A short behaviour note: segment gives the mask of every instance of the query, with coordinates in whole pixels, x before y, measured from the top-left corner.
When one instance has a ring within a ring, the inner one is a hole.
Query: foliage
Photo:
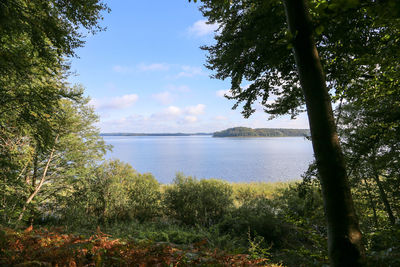
[[[5,176],[0,185],[4,190],[2,191],[3,209],[7,209],[2,214],[3,223],[14,224],[21,220],[30,219],[40,209],[42,214],[53,213],[62,207],[63,201],[69,197],[74,184],[78,181],[78,177],[84,176],[97,161],[101,159],[107,148],[103,141],[99,136],[98,129],[92,125],[97,121],[97,117],[93,112],[92,108],[87,105],[88,99],[80,97],[74,100],[62,99],[59,104],[59,109],[48,119],[54,129],[55,136],[51,147],[45,148],[39,145],[35,139],[28,136],[20,137],[28,141],[25,145],[30,152],[30,158],[24,164],[23,168],[19,169],[17,179],[12,178],[16,176]],[[81,94],[82,88],[75,87],[70,90]],[[29,213],[24,212],[29,209]]]
[[[76,94],[68,91],[66,80],[68,65],[65,60],[67,56],[74,56],[74,49],[81,47],[84,43],[83,39],[85,31],[93,33],[102,29],[97,22],[102,19],[101,12],[109,9],[99,0],[87,1],[56,0],[48,1],[4,0],[0,6],[0,89],[0,124],[2,131],[12,133],[18,137],[28,134],[36,139],[40,145],[48,147],[52,145],[55,135],[49,118],[59,107],[59,100],[65,97],[74,98]]]
[[[213,137],[276,137],[297,136],[310,136],[309,130],[305,129],[282,129],[264,128],[254,129],[243,127],[234,127],[236,128],[231,128],[221,131],[213,133]]]
[[[103,266],[134,266],[138,265],[149,266],[159,266],[163,265],[172,266],[242,266],[247,265],[278,266],[273,264],[266,265],[267,259],[264,258],[252,259],[246,254],[231,255],[219,250],[209,250],[203,247],[201,243],[195,244],[191,247],[180,247],[170,244],[163,243],[124,241],[126,240],[113,239],[99,230],[93,235],[89,237],[77,236],[63,233],[57,229],[51,230],[44,229],[21,232],[15,232],[9,229],[1,229],[2,237],[2,241],[0,249],[0,265],[16,265],[20,264],[29,265],[49,265],[72,266],[84,266],[88,265]]]
[[[104,162],[98,166],[84,179],[81,182],[66,206],[63,217],[70,220],[72,224],[81,222],[81,215],[86,222],[90,222],[89,218],[100,223],[136,219],[141,221],[150,220],[159,214],[160,202],[160,197],[159,184],[151,174],[141,174],[135,171],[130,165],[117,160],[112,160]]]
[[[220,79],[231,78],[231,89],[227,99],[235,99],[234,109],[243,104],[243,116],[248,117],[255,111],[254,104],[258,102],[263,105],[266,112],[274,116],[288,114],[294,117],[307,106],[313,145],[323,193],[329,231],[329,249],[332,264],[340,266],[346,264],[361,265],[363,250],[358,221],[354,208],[346,172],[346,166],[337,137],[335,124],[331,109],[331,94],[334,100],[346,101],[362,106],[366,103],[373,103],[380,98],[390,98],[398,95],[399,65],[398,61],[399,47],[400,35],[398,18],[400,6],[396,1],[343,1],[339,0],[325,1],[306,0],[302,1],[287,0],[281,1],[225,1],[203,0],[200,9],[209,22],[219,24],[219,29],[215,35],[216,44],[202,47],[209,52],[207,59],[207,67],[215,72],[214,77]],[[374,176],[390,220],[394,224],[395,219],[376,168],[376,160],[363,162],[374,169]],[[398,126],[398,116],[394,116],[384,128],[388,129]],[[391,6],[391,11],[387,11],[387,3]],[[398,157],[390,163],[398,163]],[[375,118],[385,117],[389,112]],[[344,249],[348,245],[353,249]],[[267,100],[272,97],[272,103]],[[385,150],[394,150],[386,147]]]
[[[294,37],[288,32],[286,17],[282,1],[269,0],[247,1],[225,1],[203,0],[200,9],[210,23],[217,23],[220,27],[215,36],[216,44],[201,47],[209,52],[207,67],[215,72],[214,77],[220,79],[231,78],[231,95],[226,98],[237,100],[234,109],[243,103],[243,113],[246,118],[256,110],[251,106],[260,101],[266,112],[275,116],[289,113],[293,116],[304,110],[304,98],[299,85],[299,79],[292,53]],[[364,86],[370,82],[392,85],[396,80],[392,78],[399,74],[395,56],[399,51],[399,22],[397,18],[400,8],[396,1],[389,1],[392,8],[386,8],[386,4],[379,1],[368,0],[364,1],[316,1],[308,1],[314,36],[326,76],[328,86],[335,99],[342,97],[352,101],[359,96],[369,97],[378,92],[374,86]],[[272,96],[276,96],[272,103],[267,100]],[[380,64],[380,68],[376,68],[376,64]]]
[[[250,201],[254,198],[261,197],[269,199],[273,199],[277,197],[281,194],[283,190],[287,188],[288,186],[296,184],[294,180],[293,182],[276,182],[272,183],[262,182],[235,183],[231,183],[232,188],[235,202],[235,206],[240,206]]]
[[[247,242],[248,240],[248,234],[259,236],[263,238],[265,242],[265,245],[269,245],[273,244],[279,246],[287,231],[289,226],[284,223],[277,217],[273,207],[272,202],[262,197],[254,197],[230,213],[229,216],[225,216],[224,220],[218,225],[219,228],[222,233],[228,233],[234,236],[240,237]]]
[[[2,223],[15,224],[26,218],[26,209],[32,216],[38,203],[44,200],[37,197],[43,192],[44,187],[52,187],[52,192],[45,190],[52,197],[65,189],[70,184],[56,183],[60,180],[69,181],[80,171],[78,166],[72,166],[80,161],[77,157],[70,165],[67,158],[75,152],[68,152],[67,138],[75,149],[78,138],[84,145],[101,146],[101,142],[94,141],[89,135],[94,133],[92,123],[95,119],[88,109],[82,107],[88,102],[82,96],[83,90],[76,88],[71,89],[66,80],[68,73],[67,57],[74,56],[74,49],[83,45],[84,30],[95,32],[102,29],[97,22],[102,19],[101,12],[108,9],[101,1],[79,1],[61,0],[47,1],[5,0],[0,3],[0,175],[1,200],[0,209]],[[74,127],[80,127],[74,121],[78,116],[82,122],[87,114],[87,133]],[[98,152],[86,150],[90,159],[97,157]],[[84,160],[80,166],[86,164],[88,160]],[[72,168],[76,168],[76,174],[66,172],[74,172]],[[82,138],[88,138],[87,142]]]
[[[94,125],[97,118],[79,86],[72,87],[65,81],[69,74],[68,57],[74,56],[74,49],[83,45],[84,30],[93,33],[102,29],[98,23],[107,7],[101,1],[65,0],[4,0],[0,5],[0,224],[17,227],[27,223],[64,225],[79,233],[92,232],[98,225],[124,240],[112,239],[99,231],[89,238],[47,230],[19,232],[4,228],[0,228],[0,265],[127,265],[144,264],[153,265],[165,263],[174,265],[239,265],[264,264],[267,258],[293,266],[323,265],[327,263],[326,248],[327,229],[324,223],[322,198],[318,181],[306,179],[303,183],[289,185],[231,184],[215,179],[203,180],[177,175],[174,184],[165,186],[163,191],[152,174],[140,174],[129,165],[116,160],[100,163],[107,148]],[[400,255],[398,219],[400,213],[399,134],[399,74],[400,6],[395,0],[375,1],[309,0],[313,34],[326,76],[327,84],[334,101],[340,101],[336,117],[349,171],[351,184],[370,262],[373,266],[396,266]],[[282,1],[222,1],[204,0],[201,10],[209,20],[220,25],[215,44],[202,49],[209,51],[208,67],[216,72],[215,77],[222,79],[231,78],[231,99],[237,100],[233,108],[243,105],[243,114],[248,118],[254,111],[253,104],[260,101],[266,112],[274,116],[290,113],[293,117],[303,110],[305,101],[299,85],[299,77],[291,50],[298,35],[288,32]],[[214,134],[221,136],[270,136],[298,134],[304,130],[234,128]],[[231,251],[238,255],[229,255],[219,249]],[[308,176],[317,176],[311,167]]]
[[[233,205],[232,192],[231,186],[225,182],[220,180],[210,179],[197,180],[196,178],[189,177],[185,177],[181,174],[177,174],[177,175],[172,186],[166,188],[164,201],[167,208],[171,211],[171,215],[182,223],[189,225],[194,225],[198,224],[204,226],[210,226],[220,221]]]
[[[148,178],[143,178],[128,165],[117,161],[110,161],[103,164],[101,169],[97,169],[94,173],[106,175],[108,183],[101,183],[93,177],[93,187],[82,188],[70,197],[66,205],[69,209],[58,209],[53,216],[61,213],[60,219],[52,221],[50,216],[42,223],[58,226],[67,226],[69,232],[79,236],[83,235],[90,236],[99,224],[104,232],[118,238],[137,244],[154,244],[189,249],[192,256],[217,249],[236,254],[248,253],[250,258],[267,258],[274,262],[280,262],[287,266],[320,266],[327,263],[326,246],[327,231],[324,219],[321,193],[316,179],[300,183],[280,184],[257,183],[245,184],[232,184],[231,205],[212,225],[201,225],[201,217],[193,224],[177,224],[176,220],[180,221],[176,214],[164,208],[162,202],[157,204],[160,214],[152,214],[141,222],[131,208],[130,192],[135,188],[133,184],[136,179],[148,182]],[[398,235],[394,228],[382,228],[365,232],[365,238],[368,260],[376,266],[396,266],[396,255],[398,255]],[[199,199],[198,194],[205,194],[199,189],[201,181],[182,176],[180,196],[190,194],[193,201]],[[173,187],[178,191],[178,184],[166,185],[165,190],[155,192],[148,188],[149,196],[158,195],[165,200]],[[370,224],[371,209],[359,209],[361,225]],[[106,196],[106,217],[99,219],[102,215],[102,196]],[[356,207],[369,204],[365,198],[357,198]],[[220,207],[226,200],[216,199],[213,207]],[[384,207],[377,206],[379,213],[385,218]],[[190,206],[192,210],[199,207],[198,203],[189,202]],[[199,245],[199,251],[195,252],[190,249]],[[104,187],[104,191],[91,192],[87,190],[99,190]],[[118,179],[113,179],[110,175],[115,175]],[[124,251],[125,247],[121,245],[120,249]],[[139,192],[145,190],[140,187]],[[135,179],[129,178],[131,174]],[[108,256],[104,256],[105,262]],[[187,191],[182,190],[183,186]]]
[[[399,107],[399,102],[391,97],[376,96],[374,104],[366,102],[359,104],[347,104],[342,107],[340,121],[340,132],[344,146],[346,155],[350,164],[350,170],[352,181],[356,190],[362,191],[364,196],[374,202],[380,199],[376,205],[383,205],[387,213],[387,218],[391,224],[395,224],[395,218],[400,216],[398,202],[400,179],[399,169],[400,147],[399,139],[400,135]],[[394,93],[400,95],[400,86]]]
[[[140,221],[150,220],[155,217],[160,215],[161,203],[161,196],[159,184],[152,174],[148,173],[137,175],[130,186],[129,191],[130,208],[132,209],[132,213],[134,218]]]
[[[346,103],[338,109],[339,132],[342,139],[345,155],[349,163],[349,173],[359,212],[361,228],[367,237],[368,254],[377,265],[395,266],[399,263],[394,260],[399,251],[398,219],[400,215],[399,202],[400,176],[399,169],[400,147],[399,106],[398,97],[400,93],[398,81],[394,81],[391,85],[377,84],[371,84],[372,87],[382,86],[381,93],[353,103]],[[387,96],[386,91],[390,88],[391,93]]]

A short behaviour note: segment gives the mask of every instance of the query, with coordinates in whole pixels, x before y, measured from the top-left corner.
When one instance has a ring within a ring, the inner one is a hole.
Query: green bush
[[[84,226],[88,222],[102,225],[119,221],[127,221],[135,219],[139,221],[145,221],[153,219],[159,212],[161,195],[159,185],[155,178],[150,174],[140,174],[129,165],[118,160],[111,160],[104,162],[100,165],[81,182],[67,202],[64,209],[61,212],[66,221],[70,222],[76,225],[80,224]]]
[[[146,221],[150,220],[159,215],[161,207],[161,202],[160,204],[161,196],[160,187],[158,182],[152,174],[139,174],[133,178],[128,190],[129,202],[129,207],[131,211],[134,218],[140,221]]]
[[[177,174],[173,184],[165,189],[165,195],[164,202],[169,212],[169,215],[187,225],[193,225],[210,226],[219,222],[226,215],[233,205],[232,191],[232,187],[226,182],[214,179],[202,180],[197,180],[196,178],[186,177],[181,174]]]
[[[230,215],[225,217],[223,221],[219,225],[220,231],[223,233],[228,233],[234,236],[240,237],[244,240],[247,240],[248,233],[249,233],[263,237],[266,245],[273,243],[275,245],[281,243],[282,238],[287,234],[288,226],[278,219],[276,215],[270,200],[263,197],[254,197],[254,198],[245,202],[239,207],[231,212]]]

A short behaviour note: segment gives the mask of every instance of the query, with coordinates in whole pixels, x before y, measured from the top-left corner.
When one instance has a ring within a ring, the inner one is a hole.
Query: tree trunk
[[[336,267],[353,266],[363,266],[364,250],[362,243],[362,235],[359,229],[358,220],[355,212],[345,167],[345,163],[338,139],[330,98],[326,85],[325,77],[313,36],[312,26],[306,0],[284,0],[286,15],[290,32],[293,36],[293,49],[300,80],[306,103],[311,133],[313,147],[321,182],[325,211],[328,227],[328,246],[331,265]]]
[[[373,211],[373,216],[375,227],[378,228],[379,226],[377,217],[375,201],[374,203],[370,187],[366,178],[364,177],[363,179],[367,189],[367,193],[371,207]]]
[[[50,153],[49,157],[47,161],[40,181],[38,185],[36,186],[35,184],[35,188],[34,190],[30,195],[25,202],[22,210],[18,219],[18,221],[19,223],[22,219],[27,208],[27,207],[40,190],[43,185],[45,181],[47,176],[47,172],[50,166],[50,164],[53,158],[53,155],[55,151],[56,145],[59,135],[57,135],[52,149]]]
[[[387,195],[381,182],[379,177],[379,173],[377,165],[377,154],[376,149],[373,149],[372,161],[371,162],[373,174],[374,181],[375,181],[378,187],[380,197],[384,205],[386,211],[388,215],[389,221],[392,226],[395,225],[395,218],[388,200]]]
[[[379,175],[376,169],[374,167],[374,172],[373,177],[377,185],[379,190],[379,194],[382,201],[385,207],[386,212],[387,212],[390,224],[393,226],[395,225],[395,218],[392,211],[391,207],[388,200],[387,195],[380,180]]]

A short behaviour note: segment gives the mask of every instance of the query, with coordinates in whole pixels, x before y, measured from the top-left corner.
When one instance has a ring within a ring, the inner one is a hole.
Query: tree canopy
[[[68,90],[65,79],[68,71],[67,57],[75,56],[74,50],[84,44],[85,31],[91,34],[102,29],[98,21],[102,19],[102,12],[108,10],[107,6],[98,0],[88,1],[54,0],[50,1],[36,0],[32,1],[20,0],[8,0],[0,2],[0,126],[3,131],[12,132],[21,131],[22,128],[30,127],[31,132],[43,146],[49,141],[55,138],[48,138],[53,135],[48,119],[58,108],[59,100],[64,97],[72,98],[77,95]]]
[[[331,103],[336,100],[362,103],[375,100],[377,95],[387,96],[398,90],[396,70],[400,67],[397,56],[399,51],[399,4],[394,1],[342,1],[338,0],[326,1],[307,0],[297,1],[292,0],[248,1],[225,1],[203,0],[200,9],[209,22],[218,24],[219,28],[215,36],[216,44],[202,47],[209,52],[206,66],[215,72],[214,77],[220,79],[231,78],[231,95],[226,97],[235,100],[234,109],[243,104],[243,115],[248,118],[255,110],[252,105],[259,101],[264,107],[264,111],[274,116],[288,114],[294,117],[300,112],[306,110],[308,114],[315,157],[321,183],[328,226],[330,259],[333,266],[355,266],[362,265],[363,251],[361,236],[350,190],[345,163],[338,138]],[[392,7],[391,11],[386,10],[386,4]]]
[[[284,7],[281,1],[221,1],[205,0],[200,9],[211,23],[217,23],[220,27],[215,36],[216,44],[201,47],[209,53],[206,66],[215,72],[214,77],[220,79],[231,78],[231,99],[237,100],[234,109],[244,102],[243,113],[247,118],[256,110],[252,108],[253,102],[261,101],[266,112],[273,115],[282,115],[288,113],[294,116],[304,109],[304,98],[300,87],[298,74],[292,52],[294,36],[288,31]],[[315,41],[326,76],[327,85],[334,100],[344,97],[352,101],[356,98],[374,96],[374,86],[366,86],[367,82],[385,83],[394,85],[398,80],[392,75],[397,75],[400,36],[398,15],[400,7],[395,1],[384,1],[385,5],[379,1],[308,1]],[[267,102],[271,96],[274,101]]]
[[[46,177],[53,162],[52,158],[67,136],[72,140],[71,132],[75,132],[83,143],[90,140],[91,124],[95,119],[89,111],[78,105],[86,102],[82,97],[83,90],[72,89],[66,80],[68,74],[68,57],[75,56],[74,50],[84,44],[85,32],[92,34],[102,29],[98,22],[102,19],[102,12],[108,10],[107,6],[98,0],[89,1],[55,0],[50,1],[36,0],[32,1],[22,0],[7,0],[0,2],[0,159],[2,190],[3,196],[8,195],[12,199],[17,196],[21,200],[25,199],[20,195],[23,190],[27,195],[25,201],[29,204],[37,193],[37,189],[43,186],[44,181],[39,176]],[[18,208],[19,204],[13,206],[3,202],[3,206],[11,209]],[[71,163],[66,158],[64,164]],[[27,184],[31,184],[32,188],[27,188]]]

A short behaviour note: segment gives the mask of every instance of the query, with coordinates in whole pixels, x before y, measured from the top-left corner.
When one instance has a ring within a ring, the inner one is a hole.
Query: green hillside
[[[213,133],[213,137],[285,137],[306,136],[310,135],[309,129],[291,129],[269,128],[259,128],[255,129],[244,127],[235,127],[231,128],[221,131]]]

